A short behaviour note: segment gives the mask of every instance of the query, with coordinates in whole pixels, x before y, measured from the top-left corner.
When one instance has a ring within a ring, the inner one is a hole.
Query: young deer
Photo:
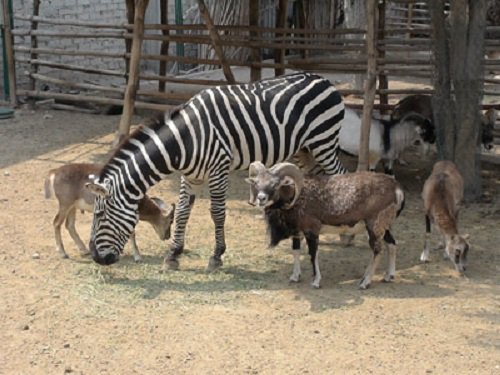
[[[85,186],[88,181],[89,175],[98,175],[102,166],[96,164],[74,163],[50,170],[45,181],[45,198],[55,196],[59,204],[59,210],[53,221],[57,250],[62,258],[68,257],[64,249],[61,236],[61,226],[64,221],[66,228],[82,254],[88,254],[89,252],[76,231],[75,226],[76,210],[93,212],[94,196]],[[141,201],[138,208],[139,212],[139,219],[150,223],[161,241],[170,237],[170,227],[172,223],[175,206],[169,207],[159,198],[145,196]],[[131,244],[135,261],[141,261],[141,256],[135,238],[135,233],[131,233]]]
[[[445,257],[449,258],[454,264],[457,271],[461,273],[465,272],[466,266],[467,256],[470,246],[468,242],[468,235],[461,236],[457,230],[459,206],[463,198],[464,184],[463,179],[454,163],[450,161],[438,161],[434,166],[431,174],[425,182],[422,195],[423,196],[426,222],[426,233],[424,249],[421,255],[421,261],[426,262],[429,260],[429,240],[431,229],[431,221],[435,224],[444,236],[445,246]]]

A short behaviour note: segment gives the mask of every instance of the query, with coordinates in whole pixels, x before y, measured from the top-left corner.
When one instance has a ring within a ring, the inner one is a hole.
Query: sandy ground
[[[14,120],[0,121],[0,374],[328,374],[500,374],[500,318],[499,207],[500,173],[498,166],[485,164],[483,171],[485,200],[463,208],[460,227],[471,235],[472,247],[467,277],[458,277],[449,261],[443,260],[439,252],[432,253],[432,263],[420,264],[419,257],[423,245],[424,225],[420,190],[433,161],[409,154],[410,166],[396,168],[396,175],[407,191],[407,205],[393,231],[399,245],[396,281],[389,284],[380,282],[383,270],[380,266],[371,289],[358,291],[357,284],[371,255],[364,236],[359,236],[352,247],[341,247],[334,236],[325,237],[319,247],[323,277],[321,290],[310,289],[311,268],[307,257],[303,257],[303,282],[288,284],[292,261],[288,242],[271,251],[266,249],[265,227],[257,212],[247,204],[247,188],[243,181],[244,173],[233,174],[228,205],[227,234],[228,248],[221,271],[209,275],[204,272],[214,242],[206,192],[197,200],[188,228],[186,250],[178,272],[159,273],[167,244],[159,241],[150,227],[141,223],[138,227],[138,242],[145,259],[137,264],[127,255],[116,265],[104,268],[81,256],[66,232],[63,237],[70,259],[60,259],[56,254],[52,225],[57,203],[43,198],[43,181],[48,170],[68,162],[105,160],[119,118],[70,113],[19,110]],[[177,201],[178,175],[155,186],[152,192],[170,203]],[[77,225],[83,240],[88,241],[91,214],[77,216]]]

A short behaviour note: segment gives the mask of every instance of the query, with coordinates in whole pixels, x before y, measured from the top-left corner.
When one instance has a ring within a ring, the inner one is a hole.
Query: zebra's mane
[[[152,117],[148,118],[141,123],[136,129],[124,138],[123,138],[119,144],[111,154],[101,171],[100,175],[100,179],[106,177],[110,169],[110,165],[113,164],[113,160],[121,154],[123,150],[127,150],[129,147],[131,139],[138,139],[142,136],[144,128],[149,128],[155,131],[166,123],[164,121],[164,116],[163,116]]]

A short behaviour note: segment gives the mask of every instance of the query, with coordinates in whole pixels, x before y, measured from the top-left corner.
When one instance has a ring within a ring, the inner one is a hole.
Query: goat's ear
[[[94,180],[90,180],[92,181],[85,183],[85,188],[92,192],[93,194],[106,198],[110,196],[110,193],[108,188],[105,184],[99,183]],[[89,175],[89,179],[92,179],[93,175]]]
[[[163,212],[166,212],[168,209],[166,203],[161,199],[157,197],[150,197],[151,201]]]
[[[470,237],[470,235],[469,234],[465,234],[462,236],[464,240],[469,241]]]

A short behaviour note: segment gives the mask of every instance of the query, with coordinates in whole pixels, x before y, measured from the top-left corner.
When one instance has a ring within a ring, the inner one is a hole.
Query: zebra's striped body
[[[216,242],[214,255],[211,259],[210,267],[222,265],[221,257],[225,250],[224,228],[226,195],[229,171],[248,168],[251,162],[259,160],[267,166],[289,159],[300,150],[308,152],[327,174],[345,173],[344,169],[337,158],[338,123],[343,118],[344,108],[341,97],[329,81],[319,76],[305,73],[298,73],[243,85],[222,86],[204,90],[195,96],[162,124],[137,131],[120,147],[91,187],[99,195],[96,202],[90,245],[95,260],[103,265],[116,262],[123,247],[137,221],[137,203],[151,186],[175,171],[182,173],[180,195],[176,211],[176,226],[170,252],[165,261],[172,266],[178,265],[177,258],[183,249],[185,229],[194,199],[196,188],[208,180],[211,200],[211,212],[215,227]]]

